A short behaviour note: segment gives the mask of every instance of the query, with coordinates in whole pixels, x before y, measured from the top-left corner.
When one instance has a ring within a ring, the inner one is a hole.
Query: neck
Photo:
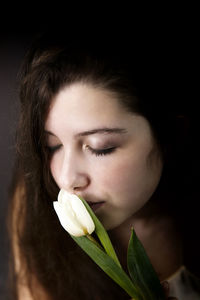
[[[161,281],[165,280],[175,272],[182,264],[182,247],[181,240],[180,236],[176,230],[174,223],[170,217],[164,216],[159,216],[147,218],[140,215],[138,215],[131,218],[117,228],[110,231],[110,236],[120,260],[124,268],[126,269],[126,262],[128,242],[129,242],[131,231],[131,227],[133,227],[138,237],[142,243],[151,262],[160,280]]]

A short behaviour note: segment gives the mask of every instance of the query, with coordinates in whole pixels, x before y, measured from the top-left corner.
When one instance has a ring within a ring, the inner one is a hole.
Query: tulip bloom
[[[95,230],[95,226],[93,221],[85,206],[79,197],[74,194],[69,193],[63,189],[61,189],[58,195],[58,201],[53,201],[54,208],[57,214],[61,224],[66,231],[71,235],[78,237],[90,234]]]

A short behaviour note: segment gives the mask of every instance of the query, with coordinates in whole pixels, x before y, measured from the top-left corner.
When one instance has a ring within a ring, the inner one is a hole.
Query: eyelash
[[[54,146],[48,146],[46,147],[49,153],[52,154],[58,150],[60,149],[61,145],[58,145]]]
[[[97,156],[101,156],[106,155],[113,153],[116,149],[116,147],[114,147],[106,149],[99,150],[95,149],[97,150],[90,148],[88,145],[87,147],[91,152],[93,154]]]

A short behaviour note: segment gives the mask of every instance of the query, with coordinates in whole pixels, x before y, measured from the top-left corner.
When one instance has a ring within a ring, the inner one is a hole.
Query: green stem
[[[113,246],[107,232],[104,227],[96,216],[91,208],[88,204],[83,198],[79,197],[83,202],[90,215],[92,218],[95,225],[95,232],[98,237],[98,238],[106,252],[118,265],[121,269],[122,268],[119,260],[117,256]]]
[[[85,236],[91,241],[102,250],[104,251],[103,247],[101,247],[101,246],[96,240],[94,237],[88,234],[88,235]]]

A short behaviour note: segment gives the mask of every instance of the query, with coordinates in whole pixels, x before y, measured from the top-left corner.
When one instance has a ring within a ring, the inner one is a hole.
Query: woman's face
[[[128,113],[120,104],[115,95],[107,91],[88,84],[77,83],[60,91],[57,96],[53,99],[46,122],[45,127],[47,138],[47,146],[51,153],[50,167],[52,175],[59,188],[63,188],[69,192],[82,196],[85,200],[89,202],[96,214],[107,229],[111,229],[119,225],[132,216],[148,201],[158,185],[162,169],[162,163],[156,143],[153,137],[149,123],[144,117],[132,113]]]

